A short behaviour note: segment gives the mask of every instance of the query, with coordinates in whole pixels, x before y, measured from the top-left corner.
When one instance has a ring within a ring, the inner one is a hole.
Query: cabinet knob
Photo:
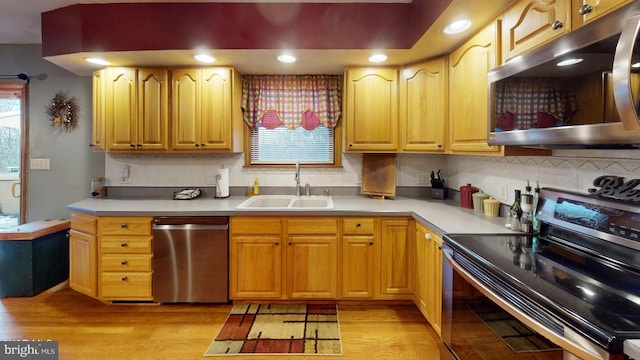
[[[277,246],[280,244],[279,240],[276,240],[275,243],[276,247]]]
[[[292,245],[292,241],[290,239],[288,242],[288,245]]]
[[[127,228],[127,224],[126,223],[122,223],[124,224],[121,224],[121,228]]]
[[[127,247],[127,243],[126,242],[122,242],[121,245],[121,247]]]
[[[127,265],[128,262],[125,260],[124,260],[120,263],[123,265]]]
[[[563,23],[557,20],[553,22],[552,27],[553,30],[557,30],[562,28],[563,27]]]
[[[427,240],[431,240],[432,238],[432,234],[430,233],[425,233],[425,239]]]
[[[581,15],[585,15],[592,12],[593,11],[593,7],[591,5],[587,4],[586,4],[582,6],[581,6],[579,10],[579,14]]]
[[[199,145],[203,147],[206,145],[203,143],[202,143]]]
[[[357,222],[356,227],[360,228],[358,227],[361,227],[361,225],[362,224],[358,223]]]
[[[437,246],[438,250],[442,250],[443,248],[443,246],[441,245],[439,245]]]
[[[373,245],[374,243],[374,242],[371,238],[369,241],[369,245]]]
[[[129,279],[125,276],[124,276],[122,277],[121,278],[121,279],[123,282],[128,280]]]
[[[139,143],[138,145],[137,143],[137,147],[142,147],[142,144]]]
[[[444,146],[441,144],[437,144],[438,149],[439,148],[442,148]]]
[[[195,146],[198,147],[201,145],[197,143],[196,142]]]
[[[136,146],[134,145],[136,144],[130,143],[130,147],[132,147],[132,148]]]
[[[347,145],[350,147],[351,147],[354,145],[352,144]]]

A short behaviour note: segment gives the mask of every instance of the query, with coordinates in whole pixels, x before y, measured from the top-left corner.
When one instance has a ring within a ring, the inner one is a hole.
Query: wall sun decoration
[[[50,117],[50,121],[51,125],[65,131],[72,131],[77,127],[79,106],[77,105],[77,101],[75,97],[68,98],[67,93],[61,91],[56,93],[47,108],[46,112]]]

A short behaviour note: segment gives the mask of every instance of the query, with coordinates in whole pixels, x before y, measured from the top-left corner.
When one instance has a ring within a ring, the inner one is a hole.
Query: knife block
[[[447,198],[448,193],[448,189],[446,188],[431,188],[431,198],[434,199],[439,199],[443,200]]]

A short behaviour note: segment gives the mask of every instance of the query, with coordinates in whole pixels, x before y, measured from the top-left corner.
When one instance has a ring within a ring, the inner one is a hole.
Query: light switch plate
[[[30,169],[45,170],[49,170],[50,168],[50,159],[48,158],[41,158],[39,159],[34,158],[30,159]]]

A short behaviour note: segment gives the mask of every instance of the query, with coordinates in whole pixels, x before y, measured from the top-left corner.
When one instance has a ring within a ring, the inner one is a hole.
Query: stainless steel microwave
[[[635,1],[630,4],[535,50],[514,58],[489,72],[489,102],[488,141],[489,145],[515,145],[531,147],[560,148],[640,148],[640,40],[639,36],[640,20],[640,1]]]

